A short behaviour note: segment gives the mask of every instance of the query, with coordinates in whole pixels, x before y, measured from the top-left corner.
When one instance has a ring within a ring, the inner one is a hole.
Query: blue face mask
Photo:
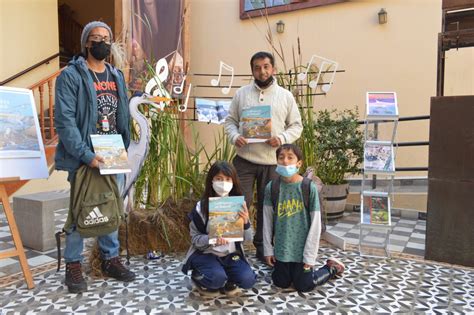
[[[299,169],[296,165],[290,165],[286,166],[278,164],[276,168],[276,172],[280,175],[284,177],[291,177],[296,174],[299,170]]]

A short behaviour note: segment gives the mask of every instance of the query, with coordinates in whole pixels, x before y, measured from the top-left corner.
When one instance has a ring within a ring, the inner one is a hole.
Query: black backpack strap
[[[55,232],[55,236],[57,248],[57,263],[58,261],[57,272],[61,271],[60,270],[61,262],[61,238],[60,240],[61,235],[65,233],[63,229],[62,231]]]
[[[200,215],[196,210],[195,206],[192,211],[188,216],[188,217],[195,225],[198,231],[203,234],[207,234],[206,227],[208,223],[209,218],[208,214],[206,219],[205,217],[205,221],[203,221]],[[200,200],[201,212],[204,213],[208,213],[209,205],[209,200],[207,198]]]
[[[128,220],[128,215],[125,211],[124,214],[125,231],[125,235],[126,253],[126,263],[128,267],[130,265],[130,261],[129,244],[129,237],[128,224],[129,218]]]
[[[274,214],[275,213],[277,213],[278,201],[280,189],[280,177],[278,177],[271,181],[271,200],[273,207]]]
[[[301,187],[302,191],[304,206],[307,211],[309,211],[311,210],[310,205],[310,201],[311,183],[311,179],[310,179],[307,177],[303,177],[303,179],[301,183]]]

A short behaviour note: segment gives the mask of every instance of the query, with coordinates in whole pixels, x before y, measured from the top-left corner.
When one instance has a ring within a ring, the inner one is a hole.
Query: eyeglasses
[[[96,42],[100,42],[103,41],[107,44],[111,44],[112,41],[111,41],[110,37],[106,36],[104,36],[96,34],[93,34],[89,35],[89,40]]]

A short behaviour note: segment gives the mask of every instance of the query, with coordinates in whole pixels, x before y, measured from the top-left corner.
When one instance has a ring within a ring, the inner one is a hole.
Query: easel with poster
[[[361,255],[378,256],[375,251],[373,253],[364,253],[363,248],[383,248],[386,257],[390,257],[389,246],[389,239],[392,228],[391,221],[391,195],[393,191],[393,182],[395,174],[395,157],[393,145],[396,133],[399,115],[398,110],[397,97],[395,92],[367,92],[366,99],[365,136],[363,178],[362,176],[361,193],[360,228],[359,239],[359,251]],[[380,122],[393,124],[390,137],[386,140],[379,134],[378,125]],[[385,187],[377,188],[377,175],[386,179],[388,185]],[[384,235],[383,240],[380,242],[381,237],[371,238],[369,233],[374,230],[380,232]],[[372,180],[370,187],[366,187],[366,182],[371,174]]]
[[[12,210],[10,206],[9,199],[5,185],[14,181],[46,178],[49,176],[46,160],[44,148],[42,140],[40,136],[40,129],[33,94],[31,90],[20,88],[4,87],[0,87],[0,161],[1,165],[0,172],[0,198],[8,223],[11,233],[15,249],[0,253],[0,259],[19,256],[20,264],[29,290],[35,287],[24,251],[23,246]]]

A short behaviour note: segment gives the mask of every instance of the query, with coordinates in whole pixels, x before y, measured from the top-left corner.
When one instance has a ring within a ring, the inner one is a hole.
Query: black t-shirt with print
[[[107,68],[104,72],[100,73],[90,71],[94,81],[94,86],[97,94],[97,98],[98,120],[96,125],[98,134],[117,134],[116,120],[118,105],[118,99],[117,84]]]

